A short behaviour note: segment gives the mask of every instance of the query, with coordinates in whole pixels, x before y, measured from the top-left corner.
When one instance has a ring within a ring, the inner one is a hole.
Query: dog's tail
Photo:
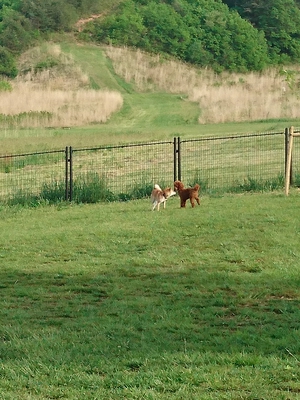
[[[198,191],[200,189],[200,185],[199,184],[195,184],[194,189]]]
[[[155,184],[154,187],[156,189],[162,191],[162,190],[158,184]]]

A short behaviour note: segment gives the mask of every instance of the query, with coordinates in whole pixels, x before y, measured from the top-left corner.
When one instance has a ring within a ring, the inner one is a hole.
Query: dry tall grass
[[[98,122],[106,122],[112,113],[119,109],[122,105],[123,100],[121,95],[117,92],[101,91],[82,89],[75,91],[65,90],[57,90],[45,89],[41,90],[32,88],[26,83],[18,83],[12,92],[0,92],[0,113],[9,116],[17,116],[16,121],[11,118],[6,118],[7,124],[16,124],[20,127],[28,127],[49,126],[53,127],[70,126],[78,126]],[[5,124],[5,119],[1,124]]]
[[[300,100],[295,89],[297,88],[296,81],[299,77],[300,67],[293,67],[294,73],[293,80],[295,85],[291,85],[288,73],[280,73],[278,69],[271,69],[263,73],[235,74],[223,73],[219,75],[208,69],[197,69],[179,62],[163,60],[160,56],[152,56],[139,51],[134,51],[124,48],[107,47],[106,51],[113,63],[116,73],[123,77],[127,82],[134,82],[138,89],[143,91],[155,88],[173,93],[187,95],[189,100],[199,103],[200,110],[199,123],[211,123],[262,120],[276,118],[300,118]]]
[[[88,88],[89,82],[89,78],[74,61],[71,55],[63,53],[59,44],[45,43],[43,45],[33,48],[22,54],[19,60],[18,65],[19,74],[16,81],[22,83],[27,82],[31,88],[39,89],[62,90],[74,90],[82,88]]]
[[[21,57],[19,63],[20,74],[12,84],[13,90],[9,92],[0,92],[0,114],[6,117],[1,118],[1,126],[36,127],[42,126],[46,127],[77,126],[106,122],[113,113],[120,109],[123,103],[123,99],[120,93],[113,91],[92,90],[88,88],[89,79],[75,63],[71,57],[62,53],[59,45],[46,44],[46,45],[32,49]]]
[[[199,103],[199,123],[211,123],[247,121],[271,119],[300,118],[300,97],[297,92],[300,73],[300,67],[293,67],[293,76],[275,69],[271,69],[263,73],[235,74],[224,73],[219,75],[208,69],[197,69],[183,63],[163,59],[162,57],[124,48],[104,47],[108,57],[112,60],[116,73],[121,76],[128,82],[134,82],[139,91],[158,90],[179,94],[191,101]],[[2,117],[0,123],[2,127],[43,127],[78,126],[107,121],[111,115],[122,107],[123,101],[121,94],[113,91],[97,91],[89,89],[89,78],[75,63],[71,56],[63,53],[59,45],[47,44],[27,51],[19,60],[20,74],[13,84],[13,91],[0,93],[0,115],[9,117]]]

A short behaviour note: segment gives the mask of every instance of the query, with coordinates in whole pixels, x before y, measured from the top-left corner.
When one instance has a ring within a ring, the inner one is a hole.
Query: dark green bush
[[[284,187],[284,177],[283,175],[279,175],[278,177],[265,180],[259,180],[249,177],[246,178],[242,183],[238,183],[235,185],[231,186],[228,190],[228,192],[232,193],[253,192],[257,192],[272,191],[276,190],[281,189]]]
[[[293,186],[298,187],[299,189],[300,185],[300,174],[299,172],[295,172],[293,175],[293,179],[292,182]]]
[[[36,38],[37,34],[33,29],[30,20],[18,12],[13,10],[6,10],[6,12],[2,13],[2,22],[0,32],[0,45],[8,49],[15,54],[18,54],[25,50],[32,44],[34,39]]]
[[[20,9],[23,15],[31,21],[33,27],[38,30],[42,32],[65,31],[71,30],[74,23],[79,17],[74,6],[67,1],[55,0],[22,0],[21,4]]]
[[[185,57],[187,47],[190,42],[190,32],[182,16],[176,12],[173,8],[166,4],[162,3],[149,2],[147,5],[139,10],[146,31],[146,35],[141,39],[142,45],[146,50],[165,53],[184,59]]]
[[[10,91],[12,90],[12,86],[8,81],[4,80],[0,80],[0,92],[3,91]]]
[[[112,201],[116,200],[114,194],[108,189],[106,179],[102,177],[97,173],[89,173],[81,175],[74,180],[73,185],[72,201],[76,203],[95,203],[101,201]]]
[[[94,39],[100,42],[104,42],[108,44],[120,44],[132,46],[142,47],[142,41],[147,32],[142,20],[142,16],[132,1],[129,1],[121,4],[119,11],[115,14],[111,15],[100,21],[101,20],[95,21],[95,29],[92,34]]]
[[[50,183],[44,183],[42,186],[41,191],[39,197],[41,200],[46,201],[50,204],[53,204],[64,201],[66,197],[66,189],[65,182],[61,181],[54,181]]]
[[[58,61],[54,59],[48,58],[47,60],[41,61],[36,64],[34,68],[34,72],[36,73],[40,71],[49,69],[53,68],[53,67],[58,65]]]
[[[14,57],[13,56],[8,50],[1,46],[0,47],[0,75],[2,75],[7,77],[12,78],[16,77],[18,72],[17,69]]]
[[[137,184],[133,185],[132,189],[129,191],[128,196],[132,199],[139,199],[143,198],[148,197],[150,196],[153,188],[153,184],[150,182],[143,182],[145,183]]]

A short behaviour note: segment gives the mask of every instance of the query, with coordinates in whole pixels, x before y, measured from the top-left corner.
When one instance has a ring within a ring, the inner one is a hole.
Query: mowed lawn
[[[288,198],[281,193],[263,193],[201,198],[201,207],[180,209],[178,196],[171,198],[160,212],[151,212],[150,200],[88,205],[41,206],[36,208],[1,207],[0,352],[0,400],[31,399],[186,399],[298,399],[300,395],[300,246],[299,192],[293,190]]]

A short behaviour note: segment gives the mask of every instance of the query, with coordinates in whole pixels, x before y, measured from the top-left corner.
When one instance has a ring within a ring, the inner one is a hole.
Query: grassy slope
[[[198,120],[200,111],[198,104],[182,100],[182,96],[163,93],[138,93],[133,86],[123,81],[123,79],[115,75],[110,62],[103,54],[101,47],[90,45],[79,46],[76,44],[71,44],[62,48],[71,53],[82,68],[89,74],[91,81],[101,88],[108,88],[112,90],[119,90],[123,95],[125,100],[123,109],[117,114],[112,117],[108,124],[95,128],[102,132],[113,131],[119,134],[126,132],[130,134],[137,135],[145,133],[145,136],[169,138],[175,135],[186,136],[225,134],[268,131],[273,130],[280,130],[289,125],[290,121],[262,121],[247,123],[238,123],[199,125]]]
[[[184,127],[189,124],[198,125],[197,120],[199,113],[199,109],[197,104],[181,100],[180,96],[164,93],[138,93],[133,86],[127,83],[115,74],[111,64],[100,47],[88,45],[78,46],[79,45],[63,45],[63,50],[71,53],[77,62],[90,77],[91,85],[97,89],[103,89],[116,90],[121,92],[124,98],[124,106],[122,110],[111,118],[106,127],[100,127],[100,130],[117,129],[120,133],[124,131],[129,132],[141,132],[147,129],[147,136],[151,132],[155,137],[155,131],[159,130],[172,128],[180,126]]]
[[[250,133],[274,130],[279,131],[292,124],[297,125],[297,121],[264,121],[248,123],[236,123],[199,125],[197,121],[199,114],[199,108],[198,104],[182,100],[180,96],[164,93],[139,93],[132,85],[128,84],[115,74],[110,62],[105,56],[101,47],[90,44],[80,44],[65,41],[61,44],[63,50],[71,53],[76,61],[89,76],[92,87],[104,89],[117,90],[121,92],[124,98],[124,105],[120,112],[112,116],[109,123],[68,129],[38,129],[6,130],[0,133],[2,153],[26,152],[45,149],[62,148],[66,146],[80,147],[138,141],[162,139],[169,139],[177,136],[194,138],[200,135],[226,135],[238,133]]]
[[[178,197],[169,200],[166,210],[151,213],[149,200],[124,203],[99,205],[47,207],[34,209],[1,208],[1,267],[0,347],[1,359],[0,398],[5,400],[62,398],[71,399],[142,399],[297,399],[300,388],[299,336],[299,223],[294,214],[299,201],[297,192],[287,198],[280,194],[229,196],[221,198],[203,198],[200,208],[180,210]]]

